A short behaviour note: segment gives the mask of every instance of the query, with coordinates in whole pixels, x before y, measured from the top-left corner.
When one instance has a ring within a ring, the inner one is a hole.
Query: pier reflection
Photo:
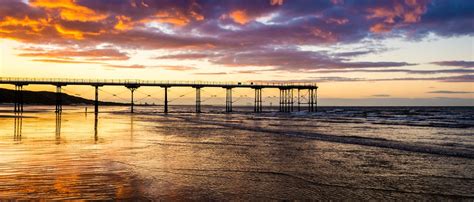
[[[133,141],[134,137],[134,116],[132,113],[130,116],[130,141],[134,142]]]
[[[97,143],[98,139],[98,114],[96,113],[94,113],[94,143]]]
[[[62,114],[60,113],[56,113],[56,117],[55,121],[56,119],[55,130],[56,140],[56,144],[60,144],[61,142],[61,124]]]
[[[21,141],[22,133],[23,117],[21,113],[16,113],[14,119],[14,141]]]

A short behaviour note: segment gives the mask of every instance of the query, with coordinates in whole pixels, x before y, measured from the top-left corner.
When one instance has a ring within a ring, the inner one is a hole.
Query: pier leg
[[[279,112],[282,112],[282,102],[283,96],[282,98],[283,94],[282,89],[279,89],[280,94],[279,99]]]
[[[57,85],[59,86],[56,86],[56,107],[55,112],[57,113],[61,113],[62,111],[62,94],[61,90],[62,90],[61,86]]]
[[[285,89],[285,112],[289,112],[290,107],[289,105],[290,101],[289,96],[289,89]]]
[[[20,86],[20,112],[23,112],[24,101],[23,90],[23,86]]]
[[[262,89],[260,88],[255,88],[255,99],[254,108],[254,112],[258,112],[256,113],[262,112]]]
[[[282,90],[282,112],[285,112],[286,110],[286,89],[282,89],[281,92]]]
[[[232,88],[226,88],[226,112],[232,112]]]
[[[131,108],[130,107],[131,111],[129,112],[134,113],[134,91],[140,87],[141,86],[135,85],[126,85],[125,87],[129,89],[131,92],[131,104],[130,102]]]
[[[18,87],[19,86],[15,85],[14,98],[14,112],[18,112],[19,101],[18,98]]]
[[[134,113],[134,91],[137,90],[133,88],[129,89],[131,90],[131,113]]]
[[[198,87],[195,87],[196,89],[196,113],[201,113],[201,93],[200,89],[202,88]]]
[[[23,85],[15,85],[14,96],[14,112],[23,112],[24,99],[23,94]]]
[[[315,98],[314,100],[316,104],[314,105],[316,106],[315,111],[318,111],[318,90],[316,87],[316,93],[314,94]]]
[[[298,103],[297,110],[300,111],[301,110],[300,105],[301,104],[300,99],[300,89],[298,89],[297,92],[297,97],[298,95],[297,102],[298,102],[297,105]]]
[[[293,89],[288,89],[288,90],[290,94],[290,112],[294,111],[293,110],[293,102],[294,104],[293,97]]]
[[[94,113],[97,114],[98,114],[99,110],[98,108],[99,104],[99,96],[98,92],[99,90],[99,86],[95,86],[95,94],[94,109]]]
[[[308,102],[309,112],[313,112],[314,110],[314,89],[308,89]]]
[[[164,87],[165,91],[164,96],[164,113],[168,113],[168,87]]]
[[[318,103],[317,99],[318,97],[317,93],[317,89],[316,87],[315,92],[314,96],[315,96],[314,100],[315,104],[315,108],[314,111],[317,112],[318,110],[317,111]]]

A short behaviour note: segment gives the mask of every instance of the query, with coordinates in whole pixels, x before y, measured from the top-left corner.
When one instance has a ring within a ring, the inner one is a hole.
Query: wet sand
[[[288,117],[270,114],[258,115],[239,113],[230,115],[222,114],[211,114],[175,113],[167,115],[154,113],[140,113],[132,115],[124,112],[122,108],[110,107],[96,119],[92,114],[86,114],[73,109],[67,110],[59,117],[49,111],[39,111],[22,114],[26,118],[0,117],[0,199],[123,199],[146,200],[154,199],[177,200],[201,200],[328,199],[340,200],[345,199],[424,199],[433,200],[456,199],[474,199],[474,161],[472,157],[472,136],[457,138],[468,138],[461,146],[446,145],[438,139],[447,139],[441,133],[451,135],[464,134],[470,129],[439,129],[411,126],[396,126],[398,132],[391,126],[379,126],[365,123],[339,124],[313,120],[307,117]],[[413,147],[422,146],[424,150],[405,149],[406,145]],[[411,138],[412,133],[431,138]],[[395,145],[390,148],[382,145]],[[371,144],[372,140],[379,144]]]

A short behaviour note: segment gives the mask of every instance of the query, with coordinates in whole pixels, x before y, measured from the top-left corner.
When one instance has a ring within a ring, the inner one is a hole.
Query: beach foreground
[[[152,107],[138,107],[136,114],[130,114],[127,107],[103,107],[97,117],[92,113],[84,113],[84,107],[66,107],[61,115],[53,113],[48,106],[29,106],[24,114],[9,113],[10,107],[0,107],[0,199],[130,199],[139,200],[162,199],[168,200],[293,199],[474,199],[474,159],[473,108],[354,108],[323,108],[316,114],[301,113],[283,114],[274,112],[259,114],[242,112],[230,114],[214,111],[197,115],[183,111],[169,114],[157,113],[160,109]]]

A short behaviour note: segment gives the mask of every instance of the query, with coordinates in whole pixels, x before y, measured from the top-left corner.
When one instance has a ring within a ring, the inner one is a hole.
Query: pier
[[[262,89],[279,89],[280,93],[279,112],[291,112],[295,110],[295,99],[294,92],[297,91],[297,98],[296,96],[297,105],[296,110],[302,110],[301,104],[307,105],[307,111],[312,112],[317,111],[317,94],[318,86],[314,83],[282,83],[246,82],[217,82],[195,81],[165,81],[143,80],[126,80],[104,79],[95,80],[93,79],[48,79],[26,78],[0,78],[0,84],[15,85],[14,112],[23,112],[24,101],[22,93],[24,86],[31,85],[52,85],[56,87],[56,106],[55,111],[59,114],[62,110],[62,87],[67,86],[92,86],[95,90],[94,113],[99,113],[99,88],[106,86],[122,86],[129,89],[130,93],[130,112],[134,113],[134,92],[141,87],[159,87],[164,89],[164,113],[168,113],[168,88],[185,87],[194,88],[196,93],[195,102],[195,113],[201,113],[201,92],[202,88],[222,88],[226,89],[226,93],[225,112],[232,112],[232,90],[236,88],[246,88],[255,90],[254,103],[254,112],[257,113],[263,112],[263,102]],[[300,95],[301,91],[307,91],[307,99],[303,102]]]

